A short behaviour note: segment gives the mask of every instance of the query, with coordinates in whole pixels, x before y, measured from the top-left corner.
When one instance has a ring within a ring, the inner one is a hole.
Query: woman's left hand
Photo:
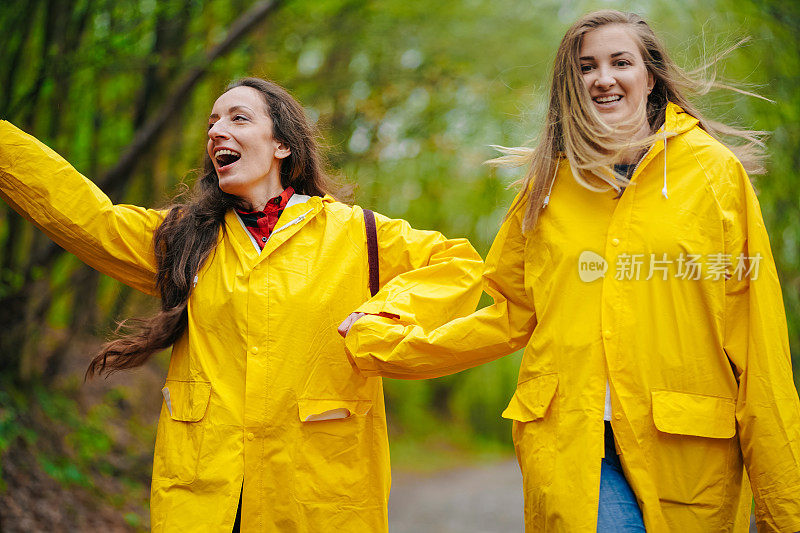
[[[337,328],[338,333],[343,337],[345,337],[354,323],[359,319],[365,315],[365,313],[358,312],[354,312],[349,315]]]

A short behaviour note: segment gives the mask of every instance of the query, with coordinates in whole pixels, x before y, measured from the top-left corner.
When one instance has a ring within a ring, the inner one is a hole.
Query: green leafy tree
[[[322,128],[333,171],[357,185],[355,201],[391,216],[406,218],[416,227],[437,229],[452,237],[467,237],[485,254],[514,193],[506,187],[522,173],[489,171],[481,162],[493,156],[492,144],[521,145],[536,135],[544,115],[551,58],[566,27],[587,10],[611,7],[634,10],[651,20],[681,64],[691,68],[746,35],[753,39],[716,65],[718,77],[744,82],[775,104],[728,92],[700,98],[701,105],[711,116],[770,131],[770,173],[756,180],[783,283],[793,357],[800,358],[800,206],[798,202],[798,46],[794,34],[799,24],[798,7],[791,3],[719,0],[701,5],[687,0],[607,3],[592,1],[443,0],[434,4],[393,0],[195,1],[35,0],[2,4],[0,15],[5,60],[0,65],[0,114],[46,141],[119,202],[158,205],[191,170],[200,166],[208,108],[226,82],[241,75],[264,75],[290,88]],[[0,372],[20,382],[57,377],[63,370],[64,355],[82,336],[107,333],[116,319],[141,312],[146,300],[79,264],[5,206],[0,206],[0,321],[5,327],[0,343]],[[397,428],[433,428],[443,419],[503,440],[507,429],[497,416],[513,390],[518,359],[506,358],[481,369],[425,383],[386,382],[387,397]]]

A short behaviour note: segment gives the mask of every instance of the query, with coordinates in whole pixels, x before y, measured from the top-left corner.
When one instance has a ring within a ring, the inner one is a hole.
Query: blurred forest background
[[[201,165],[210,106],[229,80],[249,74],[270,78],[290,89],[323,132],[332,171],[357,186],[355,202],[418,227],[438,229],[450,237],[467,237],[485,255],[514,192],[507,187],[521,172],[492,172],[481,163],[494,155],[490,144],[520,145],[539,132],[547,98],[547,79],[557,44],[569,24],[589,10],[607,7],[635,11],[651,22],[679,63],[690,70],[747,35],[752,40],[715,66],[716,76],[773,99],[774,103],[723,91],[698,98],[712,118],[771,132],[769,173],[756,181],[783,287],[796,375],[800,372],[800,117],[800,3],[773,0],[578,1],[378,0],[5,0],[0,6],[0,115],[41,139],[93,180],[116,201],[148,206],[163,205],[182,181],[190,182]],[[156,303],[79,263],[3,204],[0,214],[0,529],[22,516],[31,531],[53,520],[70,529],[148,527],[147,504],[155,427],[168,353],[162,354],[144,368],[83,384],[83,372],[93,352],[121,318],[149,313]],[[422,382],[385,381],[394,463],[434,468],[457,458],[511,453],[510,426],[498,416],[515,389],[519,353],[457,376]]]

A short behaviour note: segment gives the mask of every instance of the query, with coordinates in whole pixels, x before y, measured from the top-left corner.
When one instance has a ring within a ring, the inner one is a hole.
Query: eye
[[[586,73],[590,72],[593,68],[593,65],[588,64],[584,64],[580,66],[580,69],[582,73]]]
[[[215,122],[209,122],[208,125],[208,130],[209,130],[214,126]]]
[[[620,59],[615,62],[615,66],[619,67],[623,67],[630,66],[630,61],[624,59]]]
[[[245,121],[249,119],[245,116],[241,114],[238,114],[233,117],[233,121]]]

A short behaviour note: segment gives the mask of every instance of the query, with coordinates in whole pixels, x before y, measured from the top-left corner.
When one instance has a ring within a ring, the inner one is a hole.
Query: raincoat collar
[[[656,155],[661,154],[662,150],[666,151],[666,145],[665,140],[688,131],[697,125],[699,121],[694,117],[686,112],[679,106],[669,101],[665,111],[665,118],[664,125],[654,134],[661,139],[655,141],[638,165],[634,174],[630,179],[634,182],[636,177],[641,171]]]
[[[665,110],[665,122],[656,134],[662,138],[653,144],[637,166],[631,178],[631,183],[635,184],[639,175],[642,171],[657,155],[661,154],[664,160],[662,196],[665,200],[669,198],[668,191],[668,153],[667,155],[668,146],[667,139],[683,133],[693,128],[699,123],[698,119],[686,112],[679,106],[669,101]]]
[[[662,194],[664,198],[668,200],[667,163],[667,139],[690,130],[698,124],[699,120],[682,109],[679,105],[668,102],[665,111],[665,121],[658,133],[663,139],[655,142],[636,166],[631,177],[632,185],[642,170],[655,156],[663,151],[664,163],[664,168]],[[562,154],[556,160],[555,171],[545,198],[542,205],[543,209],[549,204],[553,186],[564,156]]]
[[[665,113],[665,131],[674,135],[686,132],[699,123],[699,120],[683,110],[680,106],[668,101]]]
[[[323,209],[324,204],[335,201],[331,196],[322,197],[293,194],[263,250],[259,250],[257,244],[253,243],[252,239],[235,210],[229,210],[226,214],[225,220],[226,232],[245,262],[254,265],[268,256],[279,246],[290,238]]]

